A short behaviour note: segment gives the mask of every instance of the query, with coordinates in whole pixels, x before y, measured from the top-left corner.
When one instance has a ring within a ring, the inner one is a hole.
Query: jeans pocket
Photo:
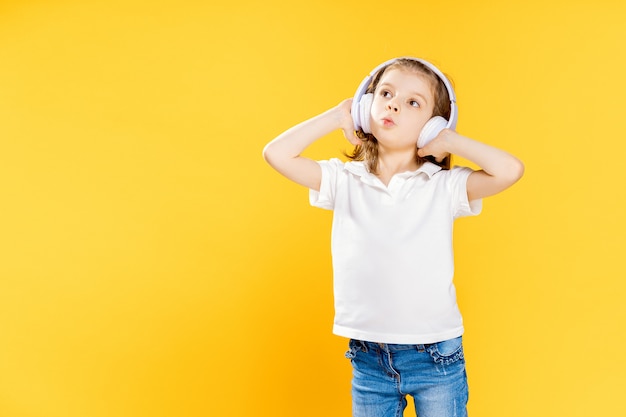
[[[430,346],[428,350],[435,363],[447,365],[451,364],[455,362],[464,360],[464,355],[462,341],[462,337],[456,338],[436,343]]]

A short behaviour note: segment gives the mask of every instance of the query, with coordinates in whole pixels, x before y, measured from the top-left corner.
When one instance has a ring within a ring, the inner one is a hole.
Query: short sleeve
[[[336,158],[326,161],[317,161],[321,168],[322,174],[320,188],[319,192],[312,189],[309,190],[309,201],[312,206],[330,210],[334,210],[336,188],[337,180],[339,173],[343,171],[344,163]]]
[[[465,167],[454,167],[449,172],[449,187],[452,197],[452,205],[453,217],[456,218],[467,216],[474,216],[479,214],[482,210],[482,199],[470,201],[468,200],[467,191],[467,180],[473,171],[472,169]]]

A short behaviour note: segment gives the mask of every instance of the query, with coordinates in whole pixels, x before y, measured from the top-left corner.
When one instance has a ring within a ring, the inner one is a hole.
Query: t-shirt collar
[[[426,161],[416,170],[403,172],[395,175],[406,179],[417,175],[421,173],[425,174],[430,178],[436,173],[442,170],[441,167],[433,163]],[[368,171],[363,161],[353,161],[345,164],[344,169],[362,178],[366,183],[368,179],[378,178]]]

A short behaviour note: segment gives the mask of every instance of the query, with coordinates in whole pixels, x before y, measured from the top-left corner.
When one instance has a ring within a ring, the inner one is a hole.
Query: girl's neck
[[[393,176],[399,173],[417,170],[419,167],[414,153],[411,154],[407,153],[387,153],[378,155],[377,175],[382,182],[387,185]]]

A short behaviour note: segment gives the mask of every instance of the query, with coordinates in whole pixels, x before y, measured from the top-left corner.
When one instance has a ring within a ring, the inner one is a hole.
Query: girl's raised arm
[[[263,153],[264,159],[277,171],[289,179],[308,188],[319,191],[321,180],[321,168],[317,162],[305,157],[301,156],[302,152],[315,141],[337,129],[342,129],[347,139],[354,145],[361,143],[354,133],[353,121],[350,114],[351,98],[343,101],[338,105],[321,114],[299,124],[289,129],[277,137],[265,146]]]
[[[462,157],[478,165],[482,169],[472,173],[467,180],[467,194],[470,201],[494,195],[508,188],[520,179],[524,172],[524,164],[514,156],[502,150],[463,136],[450,129],[444,129],[435,139],[419,151],[420,156],[432,155],[439,159],[449,153]]]

